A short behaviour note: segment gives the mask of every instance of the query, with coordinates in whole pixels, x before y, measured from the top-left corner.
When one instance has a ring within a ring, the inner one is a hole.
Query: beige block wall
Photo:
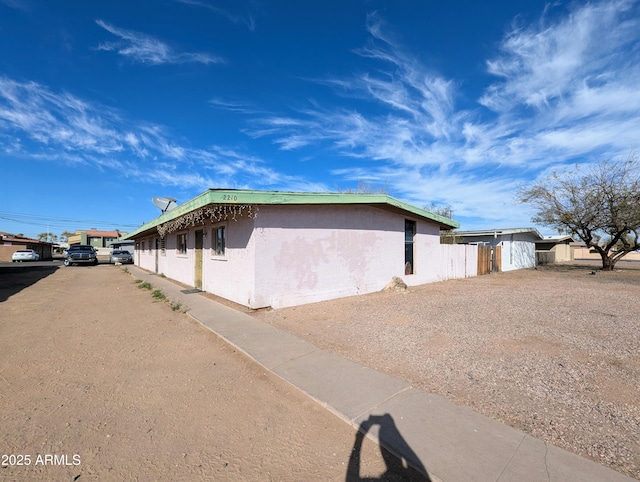
[[[598,253],[591,253],[590,248],[582,247],[577,248],[573,248],[573,253],[574,259],[587,259],[600,260],[601,258]],[[640,261],[640,253],[636,252],[628,254],[621,259],[625,260],[631,260]]]
[[[23,248],[23,246],[15,245],[0,245],[0,262],[11,262],[12,254],[16,251]]]

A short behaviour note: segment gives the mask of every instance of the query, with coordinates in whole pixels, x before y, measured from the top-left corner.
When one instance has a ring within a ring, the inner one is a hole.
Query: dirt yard
[[[255,312],[254,316],[353,360],[412,382],[416,386],[445,397],[549,442],[640,479],[640,262],[619,262],[620,271],[591,273],[598,265],[568,265],[496,274],[462,280],[454,280],[412,288],[406,293],[385,292],[272,311]]]
[[[185,315],[171,309],[168,303],[154,300],[149,292],[137,288],[133,278],[115,266],[102,265],[94,267],[58,268],[0,268],[0,479],[8,481],[206,480],[247,481],[353,480],[346,476],[356,431],[279,379],[272,376]],[[387,469],[378,446],[366,439],[360,452],[361,476],[377,477]],[[399,480],[392,472],[385,480]]]

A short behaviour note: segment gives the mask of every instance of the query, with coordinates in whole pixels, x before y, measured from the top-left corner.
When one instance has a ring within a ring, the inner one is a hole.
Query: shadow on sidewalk
[[[350,457],[345,480],[349,482],[400,481],[431,482],[428,472],[418,457],[404,439],[396,427],[393,417],[389,413],[377,416],[372,415],[366,420],[362,422],[357,433]],[[381,454],[386,465],[386,471],[378,477],[360,477],[360,471],[361,449],[364,437],[374,425],[379,425],[379,437]],[[395,455],[381,445],[384,444],[390,447],[401,457]]]

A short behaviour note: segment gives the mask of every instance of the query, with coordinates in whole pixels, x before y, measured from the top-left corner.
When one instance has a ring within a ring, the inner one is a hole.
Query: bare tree
[[[377,185],[373,183],[366,181],[358,181],[357,186],[354,188],[340,189],[342,188],[337,187],[337,192],[345,194],[388,194],[387,185]]]
[[[453,215],[453,210],[451,206],[447,204],[440,204],[432,201],[428,206],[424,206],[424,209],[433,213],[447,218],[452,219]]]
[[[451,219],[453,218],[453,211],[451,206],[447,204],[448,205],[439,204],[432,201],[429,205],[424,207],[424,209],[440,216],[445,217]],[[461,240],[454,229],[447,230],[440,230],[440,244],[456,244]]]
[[[602,256],[602,270],[613,270],[616,262],[630,252],[640,249],[639,239],[640,227],[640,160],[634,155],[623,161],[608,160],[597,163],[584,171],[579,166],[547,177],[519,190],[518,197],[521,202],[531,204],[536,210],[533,222],[557,229],[559,233],[565,232],[578,237]]]

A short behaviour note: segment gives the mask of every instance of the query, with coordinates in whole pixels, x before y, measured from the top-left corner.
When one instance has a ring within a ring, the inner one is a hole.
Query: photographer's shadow
[[[346,477],[346,482],[400,481],[431,482],[428,472],[418,457],[404,439],[398,430],[393,418],[389,413],[378,416],[371,415],[367,420],[362,422],[357,433],[350,457]],[[362,442],[373,425],[379,425],[379,431],[380,451],[386,466],[386,471],[378,477],[361,477],[360,474]],[[383,441],[392,447],[399,457],[393,454],[382,446]]]

